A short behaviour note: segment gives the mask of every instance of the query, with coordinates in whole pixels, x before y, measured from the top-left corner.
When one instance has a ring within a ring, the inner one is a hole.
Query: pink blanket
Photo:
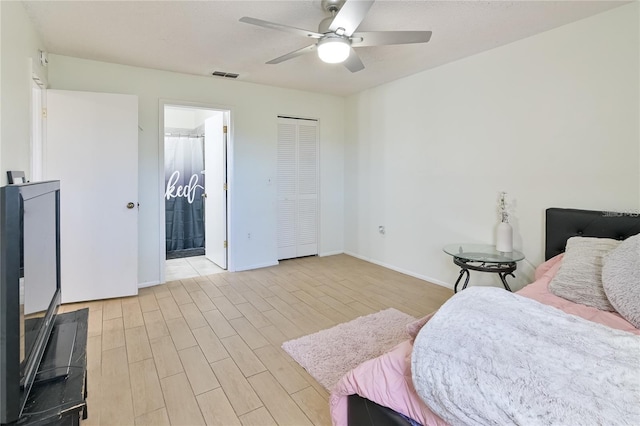
[[[343,376],[333,389],[330,398],[330,407],[333,424],[337,426],[347,426],[347,405],[348,395],[357,394],[411,418],[424,425],[446,425],[446,423],[429,409],[415,392],[411,379],[411,365],[412,341],[407,340],[382,356],[365,362]],[[557,308],[574,315],[618,329],[640,335],[640,331],[616,313],[601,311],[595,308],[579,305],[549,293],[548,285],[560,266],[561,254],[540,265],[536,271],[535,282],[523,288],[518,294]]]

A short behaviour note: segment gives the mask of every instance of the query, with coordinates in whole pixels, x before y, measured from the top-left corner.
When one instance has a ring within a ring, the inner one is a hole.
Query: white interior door
[[[219,112],[205,121],[205,230],[205,256],[223,269],[227,269],[227,201],[226,178],[226,130],[224,112]]]
[[[317,122],[300,120],[298,127],[297,166],[298,164],[297,189],[297,219],[296,242],[296,257],[314,255],[318,253],[318,131]]]
[[[297,198],[297,126],[294,120],[279,118],[278,123],[277,170],[277,215],[278,260],[296,258]]]
[[[138,287],[138,225],[137,220],[138,170],[138,98],[131,95],[49,90],[47,94],[47,136],[44,154],[44,179],[60,179],[61,185],[61,273],[63,303],[135,295]]]

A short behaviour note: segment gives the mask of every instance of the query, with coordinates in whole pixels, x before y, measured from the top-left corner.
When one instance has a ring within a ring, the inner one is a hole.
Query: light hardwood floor
[[[328,392],[281,349],[282,342],[391,307],[419,318],[433,311],[452,295],[451,290],[410,277],[346,255],[314,257],[282,261],[279,266],[238,273],[225,273],[170,282],[164,285],[141,289],[138,296],[62,306],[61,313],[86,307],[90,309],[88,331],[88,418],[84,425],[318,425],[329,425]]]

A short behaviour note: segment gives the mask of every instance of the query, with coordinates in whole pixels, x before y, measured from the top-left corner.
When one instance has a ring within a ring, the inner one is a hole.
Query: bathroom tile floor
[[[167,282],[177,280],[209,275],[225,272],[225,270],[209,260],[204,256],[197,256],[191,257],[165,260],[165,278]]]

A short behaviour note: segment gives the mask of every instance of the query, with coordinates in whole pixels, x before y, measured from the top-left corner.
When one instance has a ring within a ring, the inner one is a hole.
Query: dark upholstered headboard
[[[564,252],[567,239],[576,236],[611,238],[621,240],[636,234],[640,233],[640,213],[620,213],[604,211],[596,211],[556,208],[548,208],[546,212],[546,233],[545,260]]]

